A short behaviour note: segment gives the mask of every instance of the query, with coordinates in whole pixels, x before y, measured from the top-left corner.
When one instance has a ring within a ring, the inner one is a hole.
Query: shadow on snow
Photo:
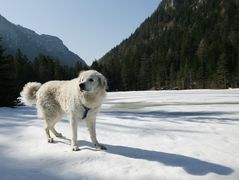
[[[115,145],[111,145],[105,144],[107,148],[106,153],[123,156],[128,158],[145,160],[150,161],[161,163],[167,166],[177,167],[181,167],[182,168],[188,173],[192,175],[202,176],[207,174],[209,173],[213,173],[221,175],[229,175],[234,172],[234,170],[228,167],[213,163],[212,163],[191,157],[186,156],[177,154],[148,150],[138,148],[130,147]],[[83,150],[89,150],[92,145],[90,142],[86,141],[79,141],[80,145],[83,146],[87,146],[89,147],[81,148]]]
[[[204,161],[194,158],[186,156],[176,154],[147,150],[136,148],[120,146],[116,146],[108,145],[108,152],[110,153],[119,155],[124,156],[130,158],[146,160],[151,161],[155,161],[164,164],[168,166],[178,167],[182,167],[186,172],[192,175],[198,175],[200,176],[205,175],[209,173],[215,173],[221,175],[228,175],[232,173],[233,171],[232,169],[224,166]]]

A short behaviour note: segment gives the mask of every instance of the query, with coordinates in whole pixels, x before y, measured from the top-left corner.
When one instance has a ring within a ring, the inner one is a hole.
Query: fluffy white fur
[[[73,79],[69,81],[50,81],[42,85],[40,83],[32,82],[27,83],[24,87],[21,93],[21,98],[26,105],[31,105],[36,104],[37,109],[39,117],[45,120],[45,130],[49,143],[53,143],[53,139],[50,134],[50,130],[56,137],[62,137],[62,134],[57,132],[54,127],[57,122],[65,115],[70,119],[72,134],[71,142],[72,150],[76,151],[80,149],[79,148],[77,142],[77,131],[78,121],[82,119],[86,120],[90,135],[92,141],[97,148],[102,149],[106,149],[104,146],[99,144],[96,137],[95,123],[96,119],[96,115],[99,109],[106,94],[106,88],[107,84],[104,76],[98,72],[93,70],[81,72],[78,78]],[[90,109],[87,115],[84,119],[85,107]]]
[[[27,83],[24,87],[24,90],[19,94],[21,95],[20,100],[24,102],[26,105],[31,106],[35,104],[36,104],[36,94],[39,89],[40,88],[42,84],[37,82],[31,82]]]

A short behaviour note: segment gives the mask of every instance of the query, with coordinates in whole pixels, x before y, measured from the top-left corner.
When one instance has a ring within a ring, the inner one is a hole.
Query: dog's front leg
[[[78,122],[76,118],[72,117],[71,118],[70,122],[72,133],[71,146],[73,151],[78,151],[79,149],[77,142],[77,134]]]
[[[95,122],[95,118],[91,118],[87,120],[87,124],[90,135],[91,140],[93,144],[94,144],[97,149],[106,150],[106,147],[100,144],[99,143],[96,137],[96,133]]]

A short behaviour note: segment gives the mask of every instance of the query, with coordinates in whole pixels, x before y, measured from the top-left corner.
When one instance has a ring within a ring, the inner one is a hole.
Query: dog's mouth
[[[86,87],[84,83],[80,83],[82,84],[79,84],[80,90],[82,92],[86,92],[86,90],[87,92]]]
[[[82,89],[79,91],[84,92],[88,92],[88,90]]]
[[[80,88],[81,93],[82,92],[86,92],[87,90],[83,88]]]
[[[80,92],[85,93],[90,91],[84,88],[80,88]]]

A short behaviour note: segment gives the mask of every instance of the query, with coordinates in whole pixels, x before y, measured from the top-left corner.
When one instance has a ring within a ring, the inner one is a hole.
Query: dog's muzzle
[[[85,91],[86,89],[85,88],[85,84],[84,83],[80,83],[79,86],[81,91]]]

